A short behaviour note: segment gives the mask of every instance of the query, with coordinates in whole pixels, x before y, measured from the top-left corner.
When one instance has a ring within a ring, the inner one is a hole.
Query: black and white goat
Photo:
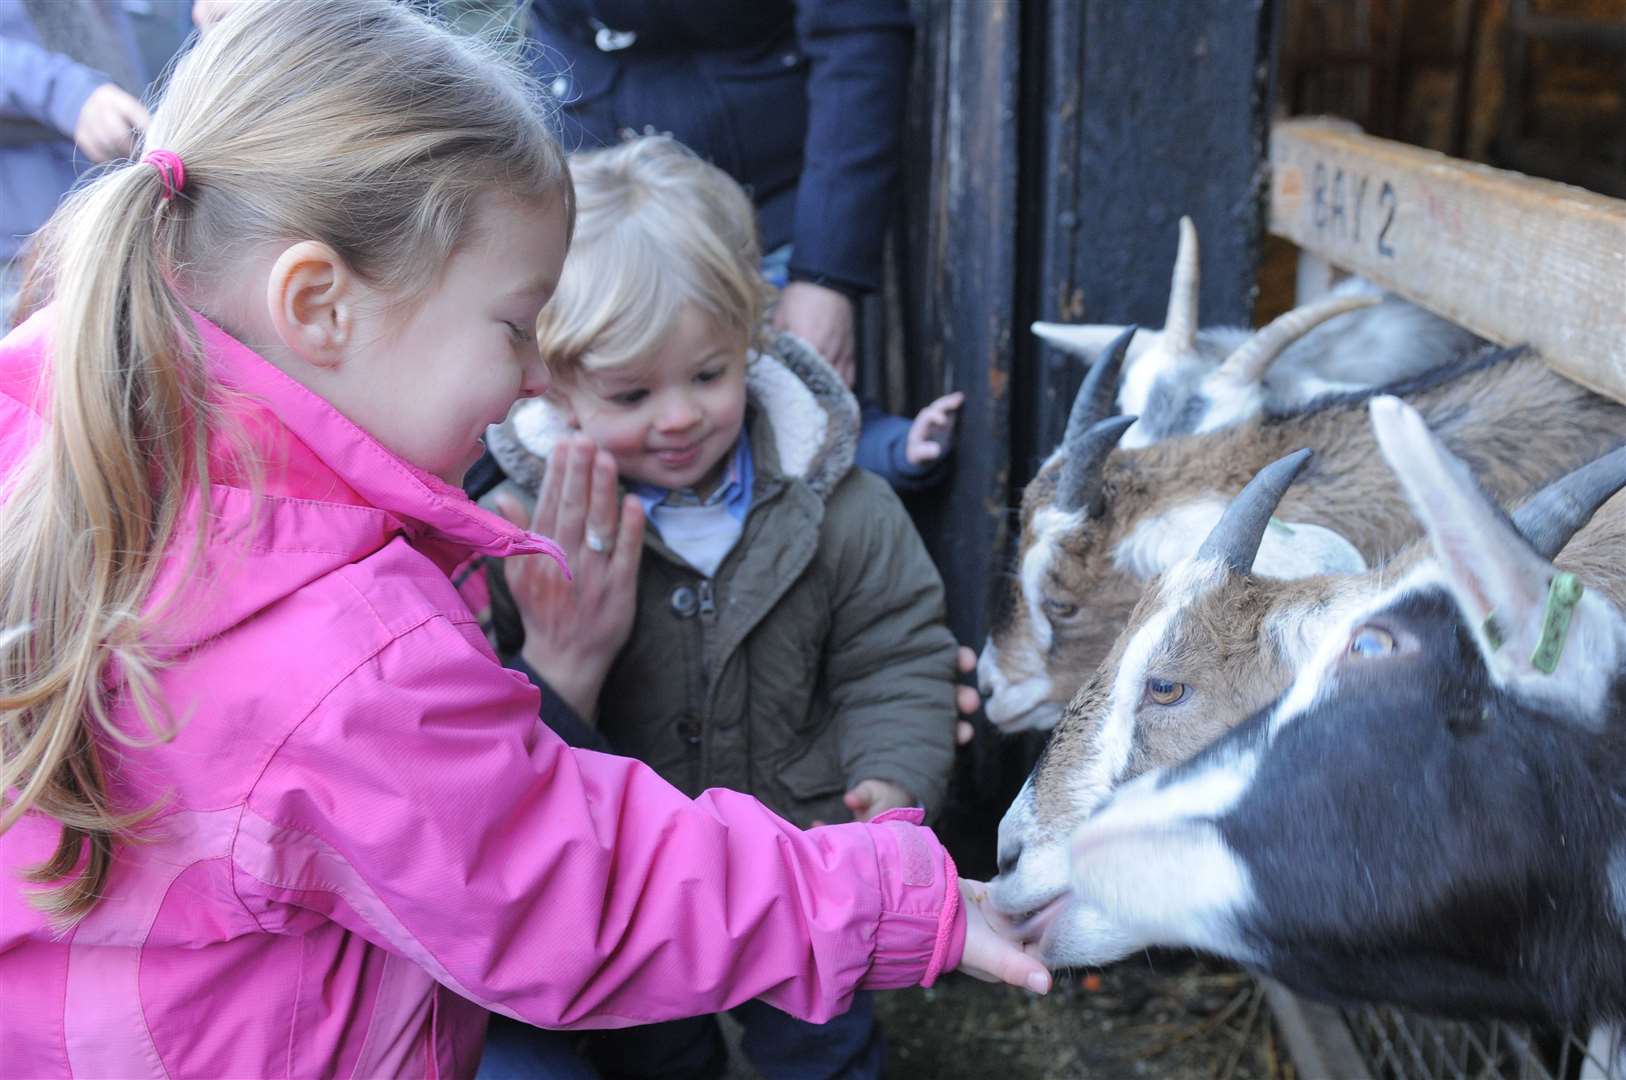
[[[1018,909],[1040,907],[1068,887],[1070,836],[1115,790],[1148,772],[1182,763],[1285,693],[1297,671],[1309,665],[1326,635],[1340,632],[1351,614],[1371,603],[1431,554],[1427,540],[1415,542],[1379,570],[1357,575],[1326,575],[1288,582],[1254,575],[1251,564],[1285,490],[1309,455],[1301,450],[1261,470],[1236,497],[1197,553],[1152,581],[1111,653],[1069,704],[1049,743],[1001,825],[1000,896]],[[1514,513],[1515,524],[1545,558],[1559,554],[1558,568],[1576,573],[1616,607],[1626,610],[1626,500],[1626,447],[1620,447],[1543,489]]]
[[[1122,412],[1139,418],[1120,441],[1123,447],[1138,447],[1176,436],[1212,431],[1240,424],[1257,415],[1294,411],[1329,393],[1348,393],[1396,382],[1457,360],[1484,342],[1470,332],[1357,278],[1346,279],[1323,298],[1287,312],[1262,329],[1198,326],[1199,247],[1192,220],[1183,217],[1164,328],[1137,334],[1127,353],[1118,401]],[[1056,348],[1094,363],[1125,328],[1118,326],[1037,322],[1031,326],[1036,335]]]
[[[1626,1019],[1626,617],[1576,576],[1560,571],[1528,543],[1405,403],[1383,397],[1370,405],[1380,447],[1427,532],[1432,555],[1330,632],[1281,698],[1183,765],[1149,774],[1116,791],[1073,837],[1071,892],[1056,897],[1021,925],[1052,964],[1097,964],[1149,945],[1189,946],[1225,955],[1314,995],[1388,1001],[1436,1012],[1549,1018],[1576,1024]],[[1013,905],[996,882],[990,895],[1014,917],[1028,904]]]

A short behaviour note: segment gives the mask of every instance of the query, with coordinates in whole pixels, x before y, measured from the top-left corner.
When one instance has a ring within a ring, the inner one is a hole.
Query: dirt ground
[[[877,1007],[889,1039],[887,1076],[893,1080],[1112,1080],[1141,1076],[1172,1080],[1298,1080],[1257,984],[1249,976],[1221,964],[1185,955],[1157,954],[1133,959],[1099,972],[1062,975],[1051,993],[1044,998],[955,976],[931,989],[878,995]]]
[[[988,985],[955,974],[933,988],[877,994],[877,1012],[888,1038],[887,1080],[1123,1080],[1140,1076],[1160,1080],[1299,1080],[1257,984],[1242,972],[1193,956],[1154,953],[1098,972],[1059,975],[1052,993],[1042,998],[1011,988]],[[728,1080],[756,1080],[757,1075],[737,1052],[737,1029],[725,1019],[725,1034],[734,1045]]]

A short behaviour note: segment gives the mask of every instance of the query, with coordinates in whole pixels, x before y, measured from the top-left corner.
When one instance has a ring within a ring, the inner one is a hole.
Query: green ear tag
[[[1278,530],[1287,535],[1293,535],[1296,531],[1290,526],[1273,516],[1268,521],[1269,526]]]
[[[1541,636],[1530,659],[1531,665],[1549,676],[1554,672],[1562,655],[1574,610],[1584,591],[1584,587],[1573,573],[1560,572],[1552,579],[1545,609]]]

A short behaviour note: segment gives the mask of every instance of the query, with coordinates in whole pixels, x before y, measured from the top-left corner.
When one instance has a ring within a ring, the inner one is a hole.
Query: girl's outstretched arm
[[[758,996],[794,1015],[818,1021],[844,1011],[854,990],[927,984],[962,960],[967,925],[952,861],[932,834],[901,812],[887,820],[802,831],[743,794],[718,790],[690,800],[637,761],[569,749],[537,721],[535,691],[521,676],[498,667],[479,644],[477,628],[435,616],[404,630],[380,625],[380,647],[325,695],[274,754],[250,797],[232,850],[240,894],[268,930],[301,926],[313,910],[412,960],[447,987],[482,1005],[542,1026],[614,1027],[715,1011]]]

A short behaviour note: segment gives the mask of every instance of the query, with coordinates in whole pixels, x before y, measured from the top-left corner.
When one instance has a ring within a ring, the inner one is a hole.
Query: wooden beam
[[[1343,266],[1495,342],[1533,344],[1555,369],[1584,385],[1626,402],[1626,203],[1570,186],[1453,159],[1438,153],[1364,135],[1343,124],[1296,120],[1276,124],[1271,137],[1270,231],[1331,262]]]

